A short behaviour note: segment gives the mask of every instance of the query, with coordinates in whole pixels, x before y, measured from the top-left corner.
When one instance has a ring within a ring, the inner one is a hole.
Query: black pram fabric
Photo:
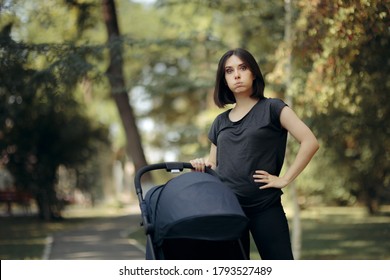
[[[189,239],[211,241],[228,241],[240,239],[243,232],[247,227],[248,220],[242,210],[234,193],[215,176],[206,173],[196,172],[188,172],[180,175],[170,180],[164,185],[155,187],[149,190],[145,196],[146,210],[148,212],[149,220],[153,228],[152,237],[154,247],[161,247],[165,240],[177,239],[178,240]]]

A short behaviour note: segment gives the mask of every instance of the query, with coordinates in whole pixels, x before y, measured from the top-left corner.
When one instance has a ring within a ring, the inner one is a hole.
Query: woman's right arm
[[[210,152],[208,157],[206,160],[203,158],[199,158],[191,160],[190,161],[195,170],[195,171],[204,172],[206,166],[214,170],[215,170],[216,166],[216,159],[217,149],[216,145],[212,143],[210,148]]]

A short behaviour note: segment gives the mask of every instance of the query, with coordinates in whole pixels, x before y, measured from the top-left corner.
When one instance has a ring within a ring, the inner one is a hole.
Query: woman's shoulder
[[[264,99],[265,103],[271,105],[271,106],[274,105],[278,106],[283,105],[283,106],[287,105],[281,98],[271,97],[265,97]]]
[[[219,131],[221,131],[224,127],[229,126],[229,118],[228,116],[230,109],[227,110],[222,112],[217,115],[214,120],[210,128],[209,133],[209,139],[215,144],[216,144],[217,134],[218,136]]]
[[[265,98],[264,101],[265,106],[269,108],[271,111],[275,112],[280,113],[281,110],[286,106],[288,106],[289,105],[285,103],[285,101],[279,98]]]
[[[228,109],[218,114],[215,119],[217,121],[223,121],[228,119],[229,113],[231,110],[232,109]]]
[[[266,109],[267,112],[269,112],[269,116],[272,122],[278,125],[279,127],[280,123],[280,116],[282,109],[288,106],[282,99],[278,98],[266,98],[265,104],[267,104],[265,109]]]

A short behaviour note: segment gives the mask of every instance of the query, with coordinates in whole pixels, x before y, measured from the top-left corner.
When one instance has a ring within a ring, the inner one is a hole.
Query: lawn
[[[335,259],[342,260],[346,259],[361,260],[390,260],[390,207],[384,207],[379,215],[375,216],[369,216],[364,208],[336,207],[327,207],[325,208],[319,208],[303,211],[302,216],[302,259]]]
[[[324,207],[304,210],[301,214],[302,232],[302,259],[311,260],[319,259],[340,260],[349,259],[356,260],[360,259],[373,260],[390,260],[390,207],[384,207],[379,216],[368,216],[363,208],[353,207]],[[66,219],[55,222],[43,222],[34,216],[0,217],[0,259],[41,259],[42,257],[47,236],[59,231],[82,226],[87,221],[100,217],[109,215],[124,214],[122,209],[119,214],[115,209],[96,208],[82,210],[78,209],[66,212]],[[141,244],[145,244],[145,237],[142,227],[137,231],[132,233],[129,238],[137,241]],[[254,246],[252,246],[252,259],[258,259]],[[291,215],[287,210],[287,216],[291,219]]]

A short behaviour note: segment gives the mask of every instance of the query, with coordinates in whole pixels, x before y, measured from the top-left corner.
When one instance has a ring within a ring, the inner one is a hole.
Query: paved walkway
[[[47,244],[43,258],[51,260],[141,260],[145,258],[144,248],[134,240],[128,238],[128,234],[139,229],[140,214],[133,214],[131,215],[97,218],[75,229],[58,233],[49,238]]]

